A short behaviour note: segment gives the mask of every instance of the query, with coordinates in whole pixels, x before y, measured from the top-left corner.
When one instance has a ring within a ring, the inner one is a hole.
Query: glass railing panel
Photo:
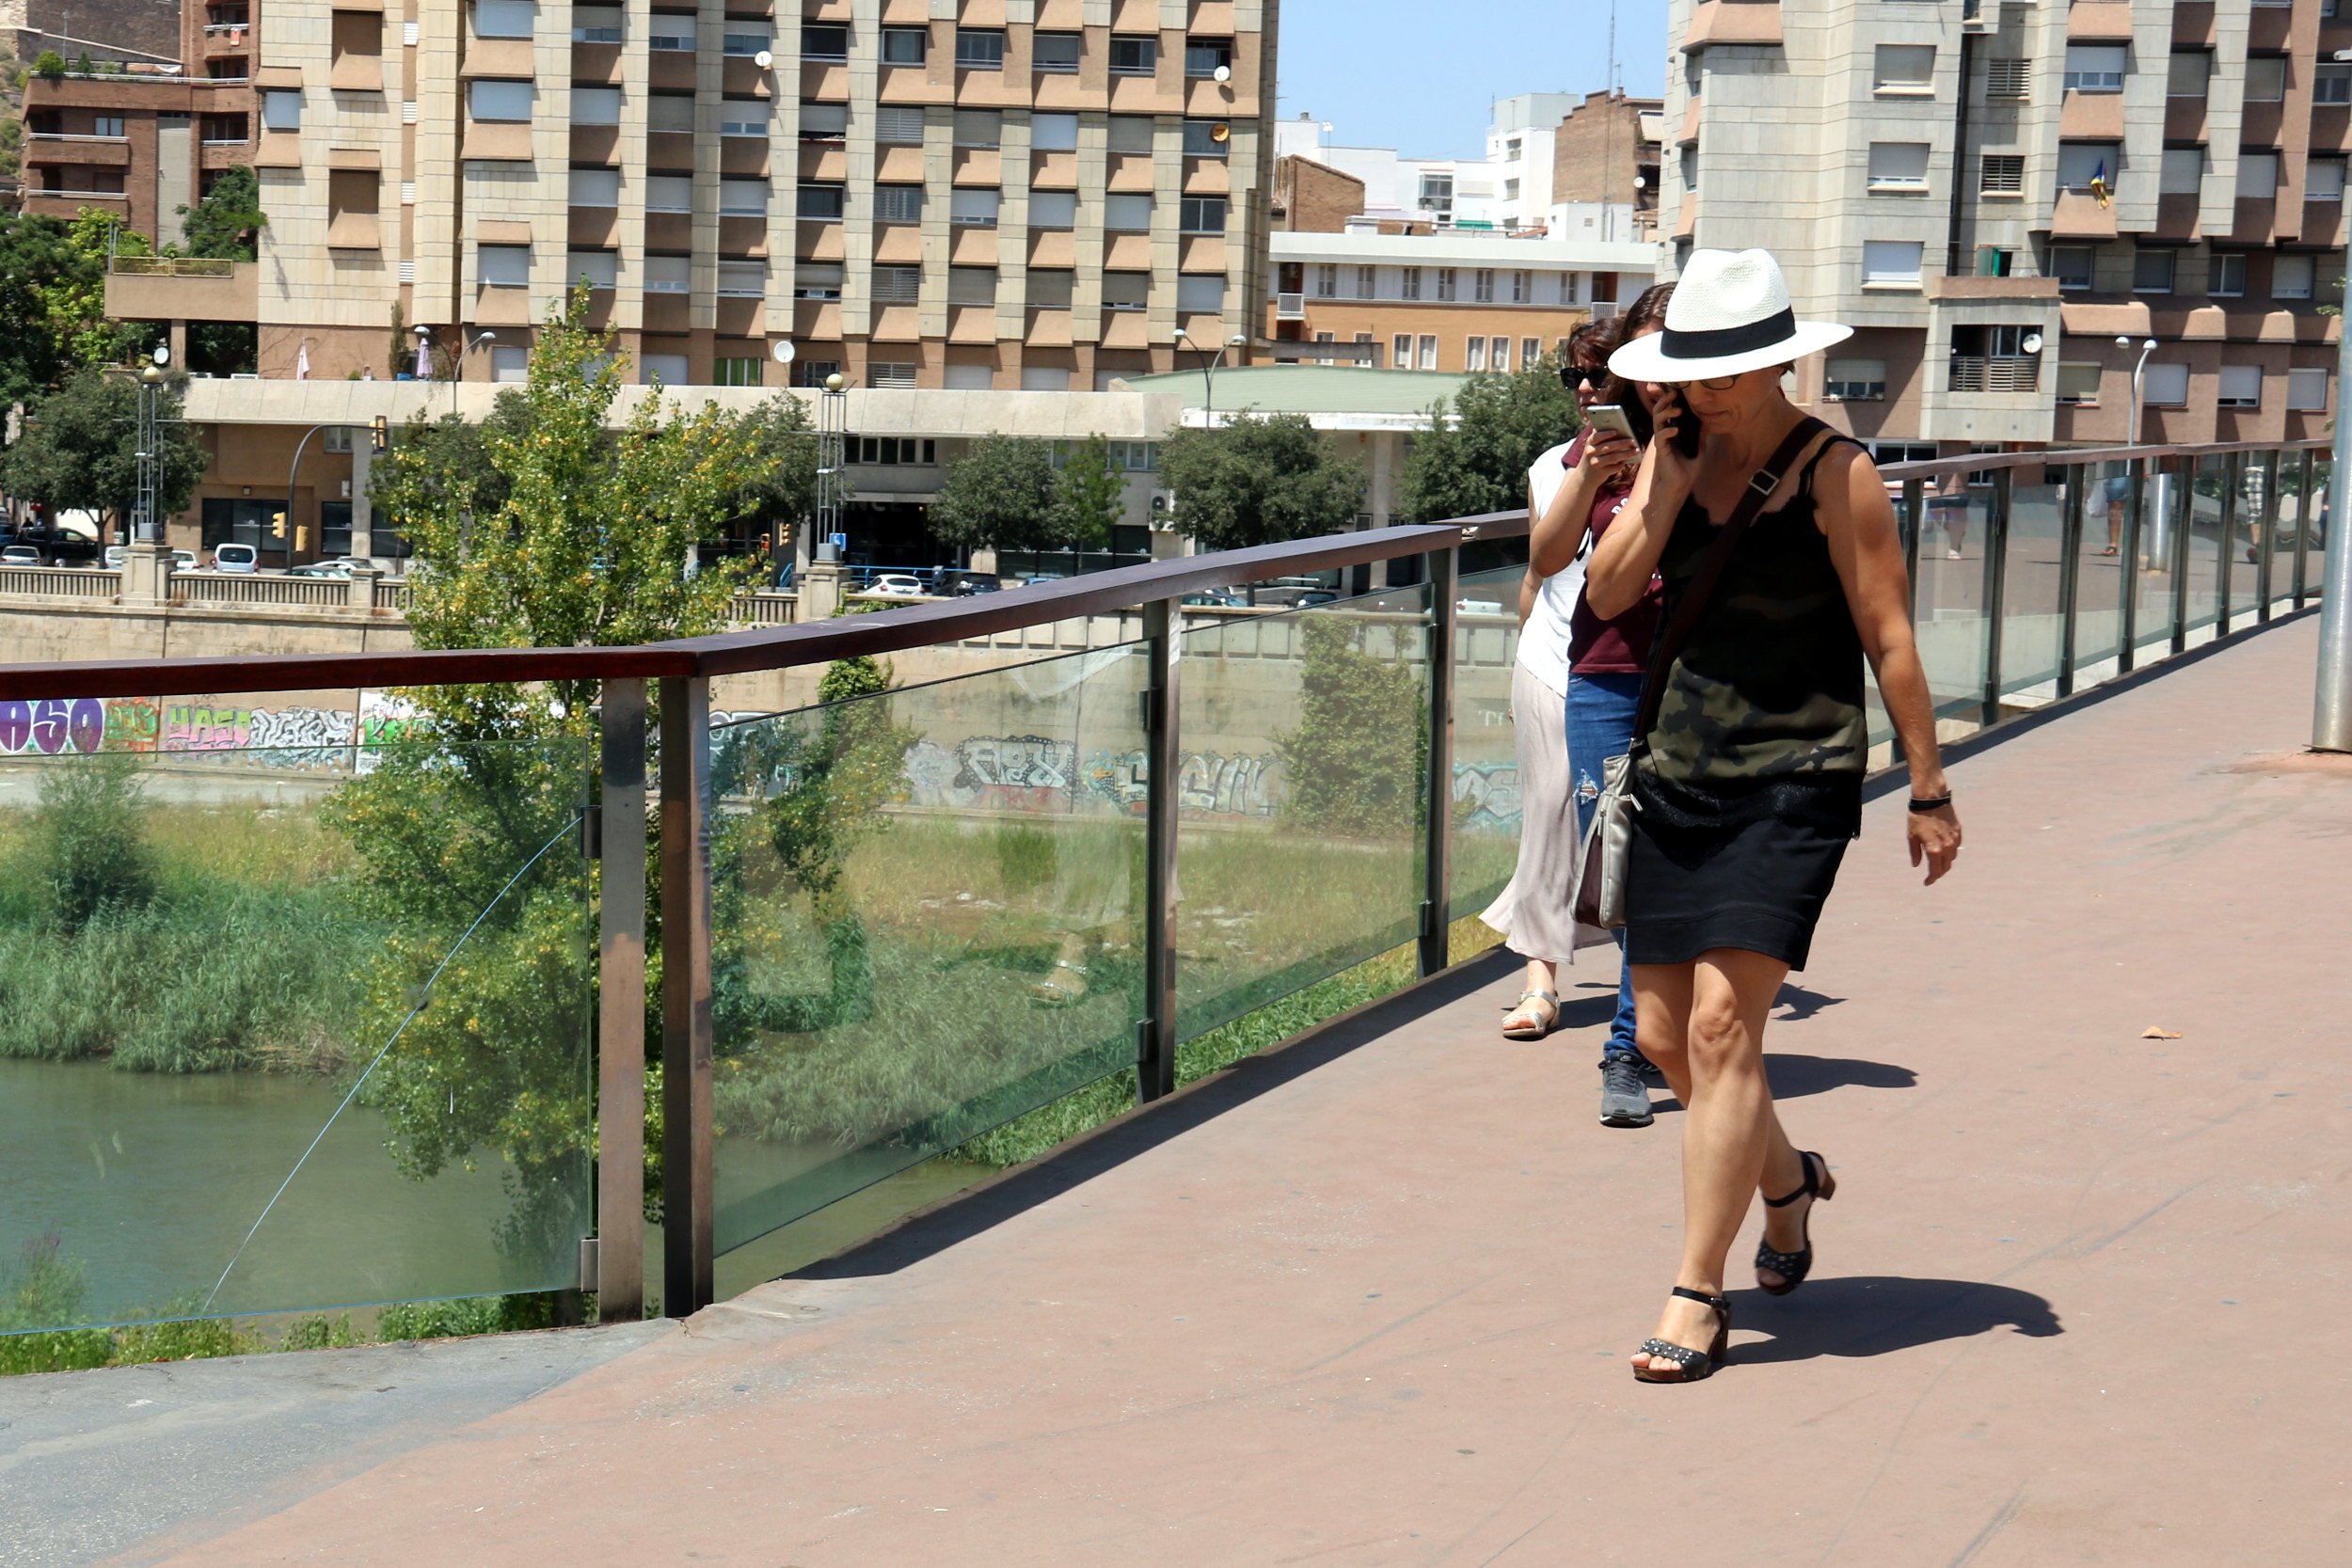
[[[1930,481],[1923,500],[1925,516],[1918,544],[1918,580],[1915,586],[1915,631],[1922,663],[1938,715],[1973,720],[1979,713],[1983,696],[1989,623],[1984,611],[1984,538],[1991,487],[1969,487],[1950,481]]]
[[[2181,572],[2185,594],[2183,624],[2191,646],[2210,636],[2219,608],[2224,555],[2224,508],[2232,479],[2229,458],[2209,455],[2196,461],[2188,500],[2189,513]]]
[[[2026,467],[2010,470],[2010,512],[2003,566],[2002,691],[2046,699],[2055,697],[2062,636],[2061,565],[2066,469]]]
[[[2178,554],[2190,471],[2188,463],[2152,463],[2144,482],[2134,627],[2136,663],[2144,664],[2169,651],[2173,636],[2176,618],[2175,582]]]
[[[1419,932],[1427,710],[1428,596],[1424,586],[1189,631],[1183,638],[1180,683],[1185,775],[1180,782],[1178,1033],[1189,1039],[1276,999],[1406,942]]]
[[[2320,601],[2327,579],[2327,556],[2333,540],[2332,454],[2322,451],[2314,460],[2309,505],[2309,520],[2301,531],[2302,587],[2307,604]]]
[[[2088,466],[2079,470],[2083,491],[2082,516],[2074,562],[2074,683],[2078,689],[2115,673],[2121,644],[2123,595],[2128,581],[2122,547],[2129,508],[2129,464],[2119,462]]]
[[[1513,692],[1519,631],[1518,601],[1525,568],[1516,566],[1465,576],[1458,580],[1454,678],[1454,748],[1450,816],[1452,845],[1451,918],[1475,915],[1488,907],[1510,879],[1516,861],[1522,815]]]
[[[448,734],[408,704],[344,693],[0,704],[0,1331],[330,1307],[576,1287],[580,1239],[590,1232],[595,926],[580,827],[594,750],[536,705],[512,707],[508,731],[548,736],[528,744],[474,743]]]
[[[2260,548],[2262,520],[2268,476],[2261,452],[2239,453],[2233,472],[2234,507],[2225,536],[2217,537],[2221,572],[2226,579],[2226,606],[2233,629],[2241,629],[2256,623],[2261,600]]]
[[[716,726],[712,737],[716,1248],[723,1253],[1135,1062],[1142,996],[1146,762],[1141,703],[1150,667],[1139,644],[1123,644],[922,686],[892,689],[886,662],[842,660],[823,677],[832,704]],[[1201,775],[1195,787],[1248,802],[1254,780]]]

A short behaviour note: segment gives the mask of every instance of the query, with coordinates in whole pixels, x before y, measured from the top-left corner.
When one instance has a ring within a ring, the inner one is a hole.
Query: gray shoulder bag
[[[1765,467],[1758,469],[1699,565],[1671,621],[1656,641],[1628,753],[1606,759],[1604,785],[1579,853],[1572,908],[1578,923],[1617,930],[1627,925],[1627,894],[1635,806],[1631,787],[1634,769],[1647,751],[1647,737],[1656,721],[1666,681],[1742,534],[1760,514],[1800,452],[1826,427],[1811,418],[1801,420]]]

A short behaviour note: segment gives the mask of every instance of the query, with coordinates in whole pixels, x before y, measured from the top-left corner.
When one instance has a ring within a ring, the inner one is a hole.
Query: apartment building
[[[1663,125],[1663,102],[1613,92],[1589,94],[1562,116],[1547,139],[1548,208],[1541,227],[1554,239],[1651,242],[1656,239]]]
[[[1093,389],[1116,376],[1173,368],[1178,327],[1194,342],[1220,341],[1259,315],[1271,141],[1261,133],[1276,57],[1274,0],[633,0],[622,6],[486,0],[286,0],[275,6],[252,71],[261,123],[253,156],[269,218],[257,307],[262,375],[390,375],[409,368],[416,339],[466,380],[520,380],[532,331],[580,281],[644,378],[678,385],[818,385],[834,372],[876,388]]]
[[[1449,372],[1507,372],[1527,367],[1559,347],[1577,325],[1629,302],[1651,282],[1657,251],[1643,244],[1514,238],[1470,229],[1420,233],[1379,232],[1376,225],[1360,223],[1337,233],[1278,232],[1271,237],[1277,291],[1269,310],[1270,356],[1275,358]]]
[[[190,0],[179,9],[177,57],[151,57],[145,48],[74,47],[71,36],[56,31],[38,36],[78,68],[87,56],[94,71],[72,70],[57,80],[30,76],[25,87],[21,206],[26,212],[71,218],[87,207],[111,213],[161,245],[180,239],[178,208],[196,203],[221,171],[250,160],[254,103],[248,79],[260,0]],[[69,15],[58,23],[96,28],[103,19],[76,21]]]
[[[1673,0],[1669,28],[1681,63],[1668,77],[1661,271],[1670,275],[1692,246],[1768,246],[1783,260],[1800,313],[1852,323],[1855,339],[1803,369],[1798,394],[1844,429],[1897,448],[2122,442],[2134,431],[2135,369],[2141,366],[2137,429],[2143,439],[2181,442],[2295,438],[2325,433],[2332,412],[2335,321],[2320,313],[2343,275],[2344,153],[2352,150],[2352,67],[2333,60],[2352,40],[2331,0],[2217,6],[2206,0],[2077,0],[2073,6],[1975,0],[1948,8],[1891,0],[1841,0],[1802,14],[1767,0]]]

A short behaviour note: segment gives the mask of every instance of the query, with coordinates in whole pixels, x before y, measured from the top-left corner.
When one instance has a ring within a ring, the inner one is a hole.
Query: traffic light
[[[371,445],[373,452],[382,453],[388,451],[389,437],[389,420],[386,415],[378,414],[371,420]]]

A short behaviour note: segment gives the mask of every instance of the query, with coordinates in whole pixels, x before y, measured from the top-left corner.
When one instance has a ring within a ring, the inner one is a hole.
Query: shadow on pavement
[[[1784,983],[1774,1006],[1788,1009],[1773,1015],[1772,1022],[1798,1022],[1813,1017],[1825,1008],[1842,1004],[1846,998],[1827,995],[1792,983]]]
[[[1882,1354],[1940,1341],[1971,1338],[2004,1325],[2028,1337],[2048,1338],[2064,1332],[2056,1311],[2044,1298],[2024,1291],[1980,1282],[1883,1276],[1816,1277],[1788,1298],[1775,1298],[1755,1290],[1733,1291],[1735,1332],[1758,1330],[1772,1336],[1767,1341],[1735,1344],[1734,1361],[1751,1364],[1801,1361],[1824,1356],[1860,1357]]]
[[[1799,1098],[1847,1086],[1886,1089],[1914,1088],[1917,1083],[1916,1073],[1908,1068],[1856,1058],[1828,1057],[1768,1052],[1765,1058],[1769,1086],[1775,1101]]]

